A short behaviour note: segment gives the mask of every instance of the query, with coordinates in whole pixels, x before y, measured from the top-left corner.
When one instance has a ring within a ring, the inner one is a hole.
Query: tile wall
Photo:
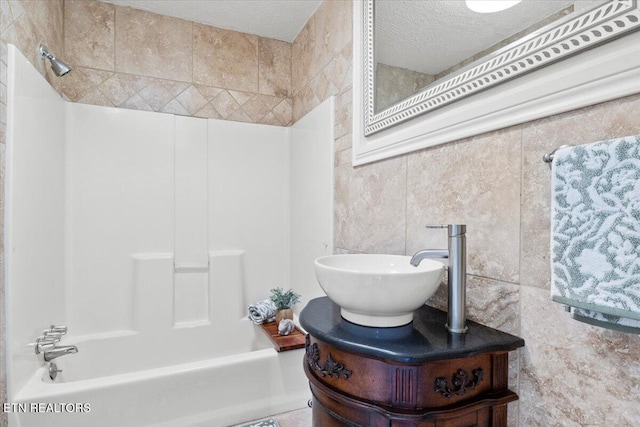
[[[94,0],[64,0],[64,34],[65,60],[74,66],[74,71],[62,80],[62,93],[72,101],[84,103],[218,119],[286,126],[291,125],[291,43],[214,27]]]
[[[297,121],[329,97],[335,95],[335,130],[336,146],[343,148],[351,145],[352,93],[352,3],[346,0],[324,0],[297,36],[292,45],[292,70],[291,74],[293,107],[293,122]]]
[[[399,67],[388,65],[377,61],[375,72],[375,81],[376,90],[374,98],[375,102],[375,111],[381,111],[404,99],[417,93],[429,84],[436,80],[435,76]]]

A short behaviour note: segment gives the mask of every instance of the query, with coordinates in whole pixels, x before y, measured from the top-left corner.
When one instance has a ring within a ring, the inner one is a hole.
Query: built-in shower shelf
[[[275,349],[279,352],[292,350],[302,348],[305,346],[305,334],[296,327],[290,334],[285,336],[279,335],[276,322],[271,322],[265,323],[259,325],[262,330],[273,344]]]

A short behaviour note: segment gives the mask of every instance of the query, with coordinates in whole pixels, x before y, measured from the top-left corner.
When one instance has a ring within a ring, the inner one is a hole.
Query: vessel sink
[[[442,281],[445,267],[443,263],[430,259],[424,259],[418,267],[411,266],[409,256],[366,254],[347,254],[320,257],[315,260],[315,273],[320,285],[330,299],[340,307],[342,317],[355,324],[373,327],[395,327],[409,324],[413,319],[413,312],[425,303],[435,292]]]

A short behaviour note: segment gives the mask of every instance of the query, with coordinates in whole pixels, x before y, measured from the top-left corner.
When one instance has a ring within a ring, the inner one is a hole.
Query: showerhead
[[[52,54],[47,50],[46,46],[40,44],[39,49],[40,55],[44,58],[49,59],[51,64],[51,68],[56,76],[63,76],[71,71],[71,67],[70,67],[62,61],[58,59]]]

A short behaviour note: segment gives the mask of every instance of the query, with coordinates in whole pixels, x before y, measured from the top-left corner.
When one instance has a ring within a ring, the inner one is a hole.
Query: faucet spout
[[[69,354],[75,354],[79,352],[76,346],[70,345],[72,346],[67,346],[55,347],[48,349],[44,351],[44,361],[48,362],[62,356]]]
[[[411,258],[410,263],[412,266],[417,267],[423,259],[428,258],[443,258],[445,259],[449,258],[449,250],[433,250],[429,249],[427,250],[421,250],[415,253]]]

